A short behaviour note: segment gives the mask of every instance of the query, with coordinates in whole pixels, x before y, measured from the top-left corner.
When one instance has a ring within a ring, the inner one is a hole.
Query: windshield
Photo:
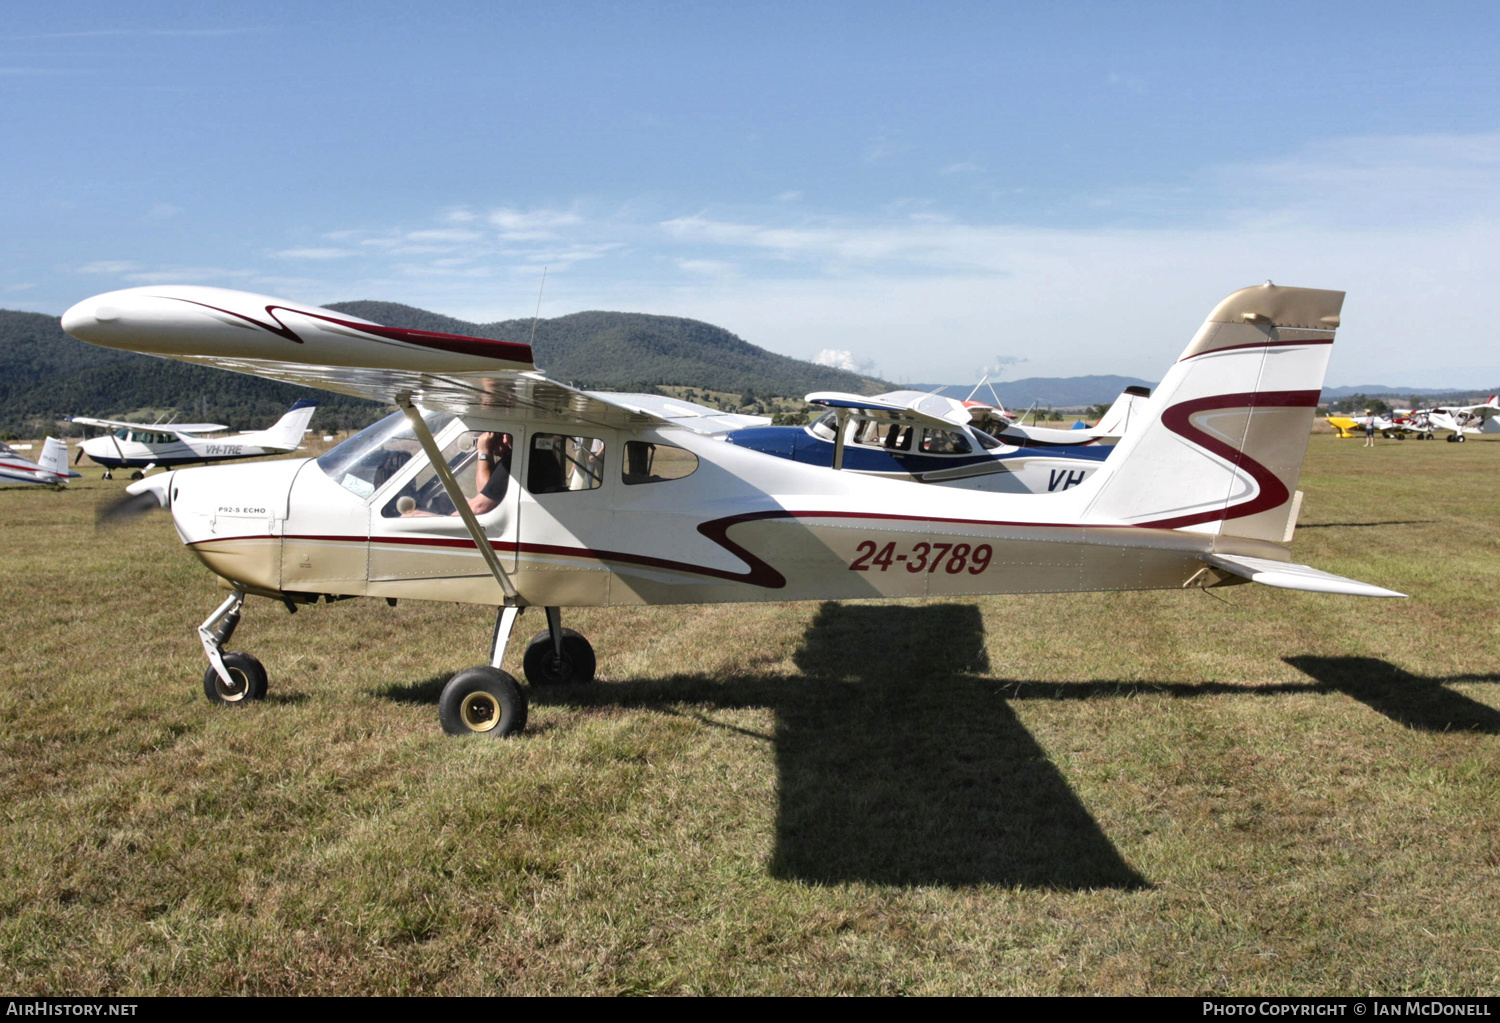
[[[368,498],[404,466],[408,460],[420,451],[420,445],[404,413],[398,411],[374,423],[335,447],[316,460],[319,468],[332,479],[361,498]],[[422,415],[430,431],[436,435],[455,417],[447,413],[428,412]]]

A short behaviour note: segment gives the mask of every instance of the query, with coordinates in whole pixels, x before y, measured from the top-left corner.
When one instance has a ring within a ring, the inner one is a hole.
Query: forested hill
[[[0,309],[0,433],[28,437],[81,431],[58,426],[57,420],[71,415],[118,418],[147,409],[183,420],[220,422],[236,430],[267,428],[299,398],[315,397],[321,405],[310,423],[313,429],[330,430],[363,426],[378,416],[384,407],[376,403],[176,361],[98,347],[78,341],[61,330],[59,317]]]
[[[876,393],[891,386],[871,378],[771,353],[711,324],[684,318],[650,314],[590,311],[537,321],[533,345],[536,365],[553,379],[592,389],[637,390],[656,385],[684,385],[708,390],[794,397],[819,389]],[[524,342],[531,336],[531,319],[476,324],[394,303],[370,301],[334,303],[329,308],[391,326]]]
[[[335,394],[266,381],[256,377],[98,347],[74,340],[61,330],[58,317],[0,309],[0,432],[29,437],[59,431],[56,420],[71,415],[119,418],[142,412],[224,423],[237,430],[269,427],[297,398],[316,397],[321,405],[311,424],[314,429],[331,430],[362,426],[373,420],[384,406]],[[679,384],[707,390],[799,397],[809,391],[829,389],[873,393],[886,388],[877,381],[767,352],[720,328],[690,319],[630,313],[583,312],[536,323],[535,362],[554,379],[596,389],[644,390],[654,385]],[[476,324],[396,303],[362,301],[333,304],[330,308],[388,325],[525,342],[531,331],[531,320]]]

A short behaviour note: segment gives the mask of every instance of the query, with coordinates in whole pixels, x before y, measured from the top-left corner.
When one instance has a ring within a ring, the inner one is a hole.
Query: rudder
[[[1133,525],[1284,542],[1296,509],[1296,489],[1345,293],[1267,285],[1236,291],[1217,306],[1158,388],[1145,411],[1149,421],[1131,430],[1120,442],[1085,512],[1089,519],[1119,520]]]

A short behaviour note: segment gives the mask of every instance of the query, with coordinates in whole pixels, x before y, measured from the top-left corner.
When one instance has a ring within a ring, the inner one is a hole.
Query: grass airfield
[[[453,740],[439,731],[435,701],[448,675],[486,659],[493,614],[475,606],[350,601],[298,611],[252,597],[232,646],[255,653],[270,671],[271,697],[244,710],[210,706],[200,689],[205,662],[193,629],[224,596],[159,513],[117,531],[95,532],[94,509],[124,489],[92,469],[67,492],[0,487],[0,987],[14,994],[470,994],[503,993],[1443,994],[1500,993],[1500,445],[1343,440],[1313,435],[1294,559],[1412,594],[1410,601],[1374,601],[1237,586],[1217,591],[568,611],[564,620],[594,642],[602,680],[593,686],[531,691],[531,727],[515,741]],[[523,616],[508,668],[543,617]]]

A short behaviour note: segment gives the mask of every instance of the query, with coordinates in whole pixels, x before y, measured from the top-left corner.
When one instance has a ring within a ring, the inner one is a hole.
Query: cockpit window
[[[961,434],[955,432],[929,429],[924,429],[921,451],[928,454],[956,455],[969,453],[972,449],[966,438]]]
[[[1003,442],[985,432],[976,429],[972,431],[982,447],[988,450],[994,450],[1004,446]]]
[[[317,460],[318,467],[333,480],[361,498],[368,498],[421,449],[405,413],[396,412],[376,422],[330,450]],[[436,435],[454,418],[451,414],[431,412],[423,414],[429,430]]]
[[[484,515],[501,504],[508,489],[514,439],[507,433],[469,431],[457,434],[440,451],[462,494],[477,515]],[[381,514],[384,518],[447,516],[455,515],[455,508],[442,482],[430,463],[425,463],[382,507]]]
[[[835,438],[836,420],[836,413],[830,411],[819,418],[807,428],[819,439],[832,442]]]
[[[885,448],[894,451],[910,451],[914,427],[884,420],[857,420],[855,429],[848,439],[854,443]]]

